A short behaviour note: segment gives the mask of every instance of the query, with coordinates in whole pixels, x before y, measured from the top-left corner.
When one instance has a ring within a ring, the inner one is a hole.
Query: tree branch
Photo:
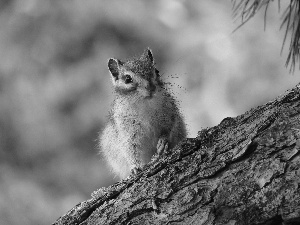
[[[235,118],[226,118],[217,126],[199,131],[197,138],[189,138],[173,149],[167,152],[157,161],[152,162],[145,166],[142,172],[107,188],[102,188],[92,194],[92,198],[77,205],[54,223],[55,225],[68,224],[94,225],[103,224],[237,224],[300,224],[300,218],[300,83],[295,88],[290,90],[275,100],[251,110]]]

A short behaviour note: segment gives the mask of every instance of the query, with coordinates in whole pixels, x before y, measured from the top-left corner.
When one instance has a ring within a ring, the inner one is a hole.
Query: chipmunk
[[[148,47],[141,56],[124,61],[112,58],[108,60],[108,66],[111,76],[114,89],[114,99],[108,122],[100,137],[99,144],[103,155],[115,174],[122,179],[127,177],[132,173],[137,173],[145,164],[149,162],[154,154],[160,155],[169,148],[173,148],[175,145],[186,137],[186,127],[176,102],[174,98],[165,87],[158,70],[155,68],[154,59],[151,51]]]

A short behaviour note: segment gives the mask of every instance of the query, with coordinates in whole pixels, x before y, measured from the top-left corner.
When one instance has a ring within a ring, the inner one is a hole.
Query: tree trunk
[[[237,225],[252,224],[300,224],[300,83],[294,89],[290,90],[275,100],[251,110],[235,118],[226,118],[217,126],[199,131],[197,138],[189,138],[173,149],[165,153],[156,161],[150,163],[138,174],[115,184],[107,188],[102,188],[92,194],[92,199],[79,203],[65,215],[59,218],[54,224],[83,224],[87,225],[110,224],[219,224]]]

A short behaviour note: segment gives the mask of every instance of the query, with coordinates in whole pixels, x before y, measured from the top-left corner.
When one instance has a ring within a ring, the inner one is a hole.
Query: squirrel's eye
[[[131,76],[129,75],[125,75],[125,84],[132,83],[133,81]]]

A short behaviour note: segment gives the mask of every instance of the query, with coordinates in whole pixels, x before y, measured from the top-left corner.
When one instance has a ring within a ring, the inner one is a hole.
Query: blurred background
[[[266,32],[264,29],[264,11],[260,12],[250,21],[234,33],[231,32],[241,23],[232,19],[232,8],[231,1],[206,1],[160,0],[147,1],[133,0],[83,0],[0,0],[0,203],[0,225],[29,225],[49,224],[65,213],[79,202],[90,198],[90,193],[99,188],[117,182],[108,171],[97,151],[97,137],[105,124],[107,113],[113,98],[110,77],[107,67],[107,60],[112,57],[122,59],[141,54],[146,47],[151,47],[157,66],[165,81],[169,82],[174,94],[179,101],[189,129],[189,137],[195,137],[200,129],[216,125],[224,118],[229,116],[233,117],[273,99],[286,90],[295,86],[300,81],[299,70],[292,75],[284,65],[287,55],[288,44],[280,57],[280,52],[285,31],[279,31],[281,14],[284,8],[284,1],[279,14],[276,2],[268,8]]]

